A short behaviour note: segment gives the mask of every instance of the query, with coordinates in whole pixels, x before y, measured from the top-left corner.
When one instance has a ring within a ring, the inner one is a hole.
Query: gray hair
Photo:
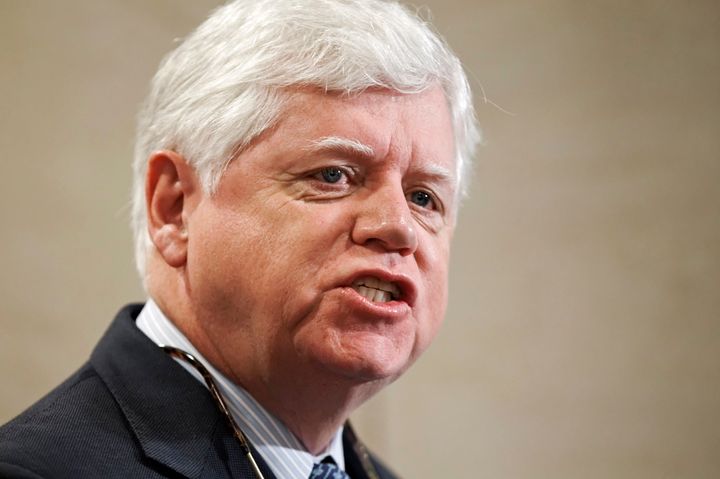
[[[205,192],[213,193],[226,167],[250,142],[273,124],[280,114],[287,94],[283,89],[294,86],[311,86],[328,92],[357,93],[376,87],[407,93],[418,93],[435,84],[441,85],[448,101],[454,128],[459,196],[464,195],[470,163],[480,136],[473,108],[470,88],[460,62],[443,40],[426,22],[396,2],[377,0],[236,0],[219,8],[163,60],[152,82],[150,92],[139,115],[133,167],[134,174],[132,220],[137,268],[143,278],[145,274],[146,256],[152,245],[147,229],[144,184],[148,158],[155,150],[168,149],[178,152],[195,168]]]

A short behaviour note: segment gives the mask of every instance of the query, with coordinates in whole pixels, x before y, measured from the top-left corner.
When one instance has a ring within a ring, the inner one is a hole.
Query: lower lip
[[[405,301],[373,302],[361,295],[351,287],[343,287],[341,291],[344,299],[351,308],[367,315],[390,321],[395,321],[405,318],[410,314],[411,310],[410,306]]]

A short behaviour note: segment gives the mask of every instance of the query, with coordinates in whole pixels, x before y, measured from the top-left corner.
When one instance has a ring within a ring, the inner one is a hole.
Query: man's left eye
[[[433,198],[428,192],[421,190],[416,190],[409,193],[408,200],[417,205],[423,208],[427,208],[434,209],[435,205]]]

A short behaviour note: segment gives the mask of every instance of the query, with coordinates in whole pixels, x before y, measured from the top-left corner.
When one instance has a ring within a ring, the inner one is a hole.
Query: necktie
[[[314,464],[313,468],[309,477],[309,479],[350,479],[350,477],[332,461],[332,459],[328,457],[319,464]]]

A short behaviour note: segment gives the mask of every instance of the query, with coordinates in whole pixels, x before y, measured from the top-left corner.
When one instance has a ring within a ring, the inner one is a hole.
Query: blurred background
[[[357,412],[355,422],[368,443],[405,478],[720,478],[720,4],[716,1],[426,0],[435,25],[457,51],[469,72],[486,141],[477,158],[471,196],[464,207],[454,244],[449,315],[435,344],[409,373]],[[121,305],[144,298],[133,264],[128,205],[134,116],[161,57],[221,2],[208,0],[0,0],[0,267],[0,422],[7,422],[81,365]]]

